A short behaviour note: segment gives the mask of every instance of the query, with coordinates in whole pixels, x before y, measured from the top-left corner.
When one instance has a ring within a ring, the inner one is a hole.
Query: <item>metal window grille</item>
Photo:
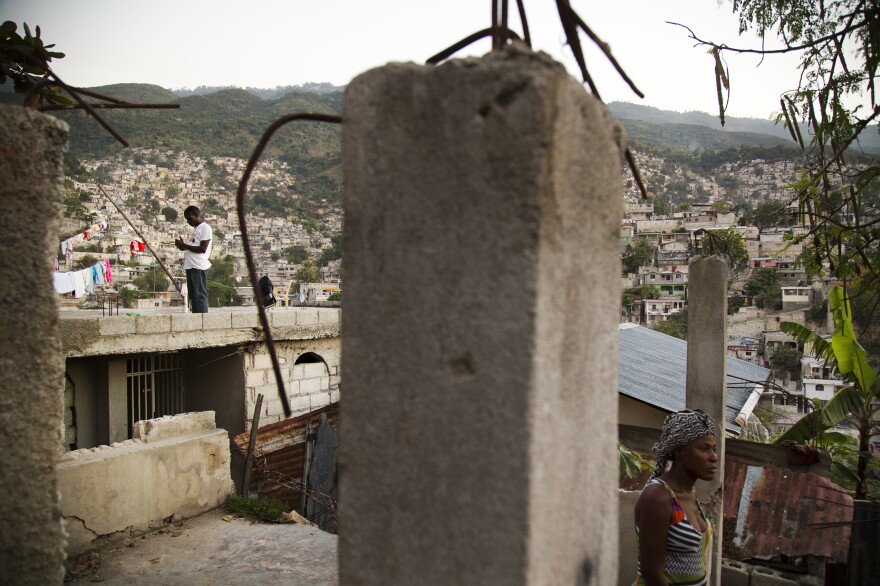
[[[183,359],[178,352],[164,352],[136,356],[127,359],[128,423],[128,438],[132,437],[134,422],[185,412],[185,394],[183,374]]]

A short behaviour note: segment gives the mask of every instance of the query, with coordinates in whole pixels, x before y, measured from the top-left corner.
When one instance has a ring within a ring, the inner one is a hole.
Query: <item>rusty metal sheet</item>
[[[338,402],[297,417],[284,420],[261,427],[257,431],[255,449],[270,452],[305,440],[307,425],[316,427],[321,414],[326,412],[331,422],[335,424],[339,409]],[[250,437],[250,431],[246,431],[234,436],[233,441],[240,450],[246,450]]]
[[[810,556],[824,557],[837,562],[845,562],[848,557],[853,511],[853,498],[840,487],[822,476],[776,468],[767,468],[744,465],[728,460],[725,465],[724,498],[724,555],[736,559],[758,558],[767,560],[784,556],[791,558]]]
[[[264,497],[278,499],[292,506],[301,513],[301,491],[293,486],[302,479],[309,428],[314,432],[317,428],[322,415],[326,414],[327,421],[335,427],[338,417],[339,405],[335,403],[300,416],[261,427],[257,430],[254,451],[254,461],[249,486],[250,491],[257,491]],[[242,453],[246,452],[250,438],[250,432],[244,432],[233,437],[233,442]]]

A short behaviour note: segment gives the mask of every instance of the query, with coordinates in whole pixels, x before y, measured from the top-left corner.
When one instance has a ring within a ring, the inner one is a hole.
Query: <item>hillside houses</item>
[[[234,278],[246,285],[246,268],[235,203],[237,187],[247,161],[230,157],[205,157],[163,149],[133,149],[113,158],[80,163],[95,180],[70,179],[69,191],[80,195],[90,219],[99,218],[108,221],[108,230],[88,246],[89,253],[110,257],[113,263],[139,262],[152,265],[155,261],[148,251],[132,257],[128,246],[137,234],[101,190],[116,202],[152,246],[158,256],[172,271],[180,273],[180,253],[173,244],[175,238],[189,230],[182,218],[183,209],[189,205],[198,205],[215,232],[212,258],[221,259],[228,255],[235,257]],[[267,275],[275,282],[289,282],[300,265],[289,262],[284,253],[287,248],[298,247],[306,251],[307,258],[315,262],[323,250],[331,247],[331,236],[342,231],[342,209],[323,198],[317,211],[324,217],[307,228],[299,218],[267,216],[258,211],[249,213],[248,228],[258,272]],[[249,185],[249,201],[261,193],[284,194],[284,198],[295,200],[300,197],[291,191],[296,182],[286,162],[264,159],[253,171]],[[338,265],[323,272],[338,283],[340,272]],[[167,207],[177,213],[177,219],[168,221],[163,212]]]

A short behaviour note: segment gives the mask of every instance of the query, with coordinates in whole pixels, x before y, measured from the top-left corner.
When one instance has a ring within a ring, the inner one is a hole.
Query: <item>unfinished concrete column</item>
[[[713,526],[714,536],[712,566],[712,582],[719,586],[721,582],[721,555],[723,511],[724,453],[724,433],[726,417],[727,311],[727,293],[729,273],[727,265],[722,259],[713,256],[708,258],[692,258],[689,264],[688,293],[688,335],[686,397],[686,408],[702,410],[714,419],[718,427],[716,436],[719,461],[719,472],[712,482],[698,482],[697,487],[698,497]]]
[[[0,492],[0,584],[60,584],[63,580],[64,544],[54,465],[62,444],[63,367],[58,326],[58,309],[52,285],[53,258],[58,246],[58,225],[63,197],[63,176],[62,159],[68,136],[67,124],[27,108],[0,106],[0,212],[5,228],[0,234],[0,332],[0,438],[5,454]]]
[[[347,87],[344,105],[343,144],[346,272],[342,366],[345,383],[340,439],[340,576],[342,584],[610,584],[617,576],[617,321],[619,301],[619,225],[622,215],[622,132],[603,106],[547,56],[510,48],[479,59],[450,61],[436,68],[397,63],[362,74]]]

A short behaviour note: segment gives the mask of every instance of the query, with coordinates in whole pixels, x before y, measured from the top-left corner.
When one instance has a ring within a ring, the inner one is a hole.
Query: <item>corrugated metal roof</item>
[[[250,482],[249,490],[259,490],[263,496],[280,500],[291,505],[300,512],[301,491],[293,485],[302,479],[309,428],[313,431],[317,426],[321,415],[326,413],[332,425],[336,424],[340,404],[334,403],[327,406],[297,417],[270,424],[259,428],[256,433],[254,449],[255,455]],[[233,441],[243,456],[246,455],[251,432],[246,431],[234,437]]]
[[[727,460],[725,464],[724,497],[724,555],[736,559],[760,558],[767,560],[781,556],[800,557],[809,555],[828,558],[843,564],[848,560],[853,512],[853,498],[840,487],[824,477],[809,473],[800,473],[782,469],[748,466]]]
[[[687,363],[687,342],[683,340],[634,324],[621,324],[619,328],[619,392],[634,399],[668,412],[674,412],[685,408],[685,398]],[[738,434],[741,430],[735,419],[748,398],[754,385],[745,381],[766,381],[771,374],[771,370],[731,357],[727,357],[727,387],[726,430]]]

